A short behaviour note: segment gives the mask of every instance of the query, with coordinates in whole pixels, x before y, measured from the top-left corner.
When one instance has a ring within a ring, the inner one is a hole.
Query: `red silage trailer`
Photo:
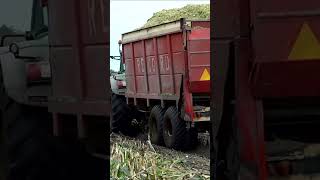
[[[320,10],[320,1],[314,0],[297,1],[289,0],[262,0],[258,1],[250,0],[222,1],[214,1],[214,25],[212,45],[214,49],[212,61],[213,73],[213,109],[212,150],[212,172],[216,179],[243,179],[248,180],[285,179],[319,179],[320,167],[319,152],[320,137],[318,133],[320,125],[320,87],[319,83],[320,75]]]
[[[163,142],[168,147],[178,149],[185,149],[194,146],[197,138],[197,132],[205,130],[203,127],[210,122],[210,95],[210,21],[190,21],[183,19],[176,21],[167,23],[126,33],[122,35],[123,61],[126,66],[126,80],[127,90],[125,95],[127,99],[127,103],[134,106],[138,109],[148,113],[149,133],[152,143],[159,144]]]
[[[67,1],[57,0],[55,1],[49,1],[49,27],[50,61],[52,78],[51,95],[49,96],[48,107],[53,116],[53,131],[55,136],[66,136],[77,137],[84,140],[93,150],[105,154],[110,149],[104,146],[106,129],[110,113],[110,101],[108,73],[109,62],[105,60],[108,55],[108,19],[106,15],[107,6],[107,2],[102,0],[98,1],[93,0],[79,1]]]

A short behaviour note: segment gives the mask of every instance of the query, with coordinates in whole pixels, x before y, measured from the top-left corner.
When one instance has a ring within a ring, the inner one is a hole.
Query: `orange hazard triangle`
[[[206,81],[210,80],[210,74],[206,68],[205,68],[201,76],[200,81]]]
[[[303,25],[301,30],[288,58],[290,60],[305,60],[316,59],[320,59],[320,44],[317,38],[313,32],[310,27],[307,23],[303,24]]]

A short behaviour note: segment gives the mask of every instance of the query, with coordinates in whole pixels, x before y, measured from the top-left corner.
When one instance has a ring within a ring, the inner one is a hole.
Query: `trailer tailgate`
[[[320,75],[320,21],[319,17],[320,13],[320,1],[314,0],[296,1],[284,0],[280,1],[274,0],[264,0],[259,2],[251,1],[254,28],[253,35],[253,43],[256,57],[254,58],[253,67],[251,70],[252,75],[250,80],[256,96],[266,97],[320,96],[320,84],[317,82]],[[265,36],[270,33],[272,36]]]
[[[191,92],[198,93],[206,92],[210,92],[210,29],[209,27],[211,22],[207,21],[198,24],[202,26],[197,26],[197,24],[192,23],[192,31],[189,31],[188,36],[188,60],[189,76],[190,86]],[[208,27],[203,26],[207,25]]]
[[[49,1],[49,12],[50,10],[49,22],[50,62],[52,69],[52,93],[49,104],[49,111],[59,113],[95,115],[100,115],[109,116],[110,98],[109,90],[110,88],[108,67],[109,69],[109,62],[107,58],[109,55],[109,44],[108,37],[109,31],[107,26],[109,22],[106,15],[107,5],[107,1],[102,0],[96,1],[90,0],[80,1],[72,0],[70,1],[57,0],[53,1]]]

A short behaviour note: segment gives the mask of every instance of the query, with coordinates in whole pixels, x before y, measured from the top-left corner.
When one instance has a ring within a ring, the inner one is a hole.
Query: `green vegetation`
[[[210,5],[208,4],[201,4],[197,5],[187,5],[181,8],[177,8],[164,10],[154,13],[154,14],[147,22],[143,27],[148,27],[160,24],[177,20],[181,18],[184,18],[192,20],[197,19],[209,19],[210,17]]]
[[[111,158],[111,166],[110,171],[111,179],[126,180],[124,179],[139,180],[143,179],[152,180],[158,179],[161,180],[176,180],[174,179],[181,180],[187,179],[202,180],[209,179],[209,175],[204,175],[200,172],[190,167],[186,161],[177,157],[173,158],[164,154],[158,153],[152,150],[150,146],[139,141],[130,140],[121,138],[118,137],[116,141],[111,139]]]

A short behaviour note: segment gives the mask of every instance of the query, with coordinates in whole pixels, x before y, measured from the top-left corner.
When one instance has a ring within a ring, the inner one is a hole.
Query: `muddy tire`
[[[50,136],[51,129],[48,116],[46,109],[39,111],[19,104],[7,97],[5,93],[1,93],[1,97],[7,99],[6,104],[0,104],[2,108],[1,110],[2,138],[1,149],[5,149],[4,152],[6,155],[5,163],[2,167],[6,167],[5,172],[7,180],[24,180],[31,179],[35,180],[46,179],[50,179],[47,174],[51,174],[59,169],[54,161],[52,151],[54,146],[52,143],[52,139]],[[0,102],[4,103],[5,101]]]
[[[50,119],[51,115],[48,113],[47,108],[41,108],[25,106],[17,103],[8,97],[1,80],[1,66],[0,68],[0,153],[0,179],[7,180],[54,180],[75,179],[79,180],[96,179],[106,179],[106,174],[101,171],[102,165],[97,165],[81,143],[71,143],[76,141],[70,141],[63,144],[62,140],[52,136],[52,123]]]
[[[179,119],[179,114],[177,108],[175,107],[169,107],[165,113],[164,117],[163,132],[163,136],[166,147],[171,148],[178,150],[183,150],[188,149],[187,144],[188,144],[187,131],[186,125],[185,121],[180,118]]]
[[[12,161],[12,157],[14,156],[9,155],[9,152],[12,153],[12,149],[9,135],[15,133],[10,132],[9,126],[11,128],[20,116],[21,114],[21,106],[13,101],[7,94],[3,81],[2,70],[0,65],[0,148],[0,179],[5,179],[9,176],[9,172],[13,169],[9,166],[10,161]]]
[[[51,136],[52,129],[48,114],[45,110],[39,110],[27,107],[23,107],[19,117],[8,127],[7,131],[9,159],[8,160],[8,167],[10,167],[8,173],[7,180],[40,180],[75,179],[79,180],[96,179],[106,179],[106,174],[107,166],[105,162],[98,161],[87,152],[84,143],[76,140],[69,140],[63,137],[60,138]]]
[[[30,109],[17,103],[8,96],[3,81],[2,70],[0,65],[0,129],[1,133],[0,138],[0,175],[0,179],[15,180],[33,179],[35,180],[43,178],[48,179],[41,173],[47,173],[48,162],[47,161],[50,156],[46,150],[47,144],[49,142],[48,138],[49,130],[44,124],[48,124],[47,117],[43,119],[41,117],[43,113],[30,115],[29,110]],[[34,118],[34,115],[38,116],[42,120],[36,121],[40,119]]]
[[[150,116],[148,122],[148,128],[149,132],[150,140],[152,144],[162,145],[164,144],[163,137],[163,119],[165,111],[161,106],[157,105],[153,107],[150,113]]]
[[[30,114],[28,111],[29,108],[24,108],[21,112],[16,115],[19,115],[11,125],[9,124],[7,131],[9,154],[9,167],[8,180],[29,179],[38,179],[45,178],[45,173],[50,173],[52,167],[48,163],[51,159],[51,153],[48,147],[50,143],[48,121],[47,122],[48,117],[44,117],[39,114]],[[12,117],[7,114],[8,119]]]
[[[111,131],[115,133],[119,133],[120,132],[128,136],[133,136],[137,135],[138,131],[137,128],[133,127],[131,123],[132,121],[132,112],[131,108],[127,105],[125,97],[120,95],[112,94],[112,114]]]
[[[187,145],[186,149],[192,149],[196,148],[196,147],[198,144],[198,130],[195,128],[190,128],[188,131],[187,137],[188,143],[188,147]]]

